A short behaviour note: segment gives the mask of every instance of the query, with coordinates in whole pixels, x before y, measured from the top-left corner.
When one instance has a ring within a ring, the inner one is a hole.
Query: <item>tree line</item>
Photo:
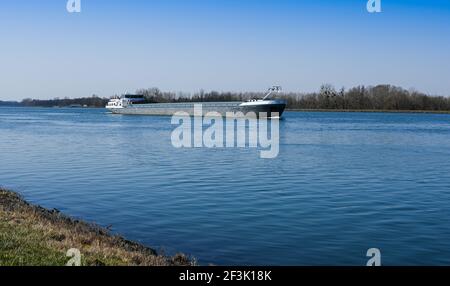
[[[413,90],[407,90],[403,88],[391,85],[364,86],[362,85],[348,89],[342,88],[338,90],[332,85],[326,84],[321,86],[319,92],[309,93],[297,93],[293,92],[272,96],[287,99],[289,109],[322,110],[364,110],[421,111],[450,111],[450,97],[438,96],[433,96]],[[265,93],[261,92],[244,92],[246,93],[221,92],[213,91],[209,92],[201,91],[192,95],[179,93],[163,92],[156,88],[138,90],[137,93],[144,96],[146,102],[150,103],[175,102],[197,102],[220,101],[242,101],[264,97]]]
[[[450,111],[450,98],[442,96],[432,96],[413,90],[407,90],[400,87],[390,85],[364,86],[357,86],[345,91],[344,87],[337,91],[332,85],[323,85],[319,92],[310,94],[301,94],[303,95],[292,94],[287,96],[290,108],[305,109],[325,109],[348,110],[370,110],[417,111],[421,110],[426,111]]]
[[[100,108],[105,106],[109,100],[108,98],[102,98],[95,95],[90,97],[76,98],[58,98],[46,100],[32,99],[28,98],[21,101],[20,104],[21,106],[30,107],[89,107],[95,107]]]
[[[327,84],[321,86],[319,91],[311,93],[283,93],[274,97],[283,98],[287,100],[289,109],[315,110],[370,110],[409,111],[450,111],[450,97],[438,96],[433,96],[413,90],[407,90],[393,85],[359,86],[348,89],[342,88],[338,90],[332,85]],[[145,103],[195,102],[226,101],[245,101],[251,99],[261,98],[266,94],[262,92],[220,92],[214,91],[206,92],[202,90],[193,94],[184,93],[164,92],[157,88],[137,89],[136,94],[144,96]],[[99,97],[94,95],[90,97],[72,99],[66,98],[63,99],[57,98],[50,100],[24,99],[21,103],[7,102],[8,105],[52,107],[82,106],[85,107],[104,107],[107,103],[109,99]]]

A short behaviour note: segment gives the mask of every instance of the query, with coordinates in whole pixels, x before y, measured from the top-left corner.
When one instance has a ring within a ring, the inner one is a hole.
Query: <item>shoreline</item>
[[[369,110],[347,109],[289,109],[289,108],[285,110],[291,112],[325,112],[323,113],[329,112],[350,113],[398,113],[415,114],[413,113],[420,114],[450,114],[450,110],[448,111],[442,110],[444,111],[424,110],[375,110],[367,109]]]
[[[37,205],[30,204],[18,194],[0,187],[0,266],[65,266],[71,258],[66,255],[70,249],[80,250],[82,266],[196,266],[195,259],[180,253],[173,256],[167,256],[139,243],[128,240],[119,235],[111,234],[109,230],[94,224],[69,217],[56,210],[49,210]]]
[[[450,114],[450,110],[388,110],[366,109],[310,109],[306,109],[286,108],[285,112],[286,111],[291,112],[325,112],[325,113],[329,112],[350,113],[391,113],[422,114]],[[86,107],[73,107],[67,106],[57,107],[35,106],[16,106],[0,105],[0,108],[31,108],[54,109],[106,109],[103,107],[88,106]]]

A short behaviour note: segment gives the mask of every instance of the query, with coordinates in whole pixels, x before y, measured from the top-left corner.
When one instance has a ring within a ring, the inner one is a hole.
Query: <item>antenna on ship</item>
[[[270,88],[269,87],[268,92],[263,99],[264,100],[266,100],[273,92],[277,92],[277,93],[281,92],[282,88],[281,86],[274,86]]]

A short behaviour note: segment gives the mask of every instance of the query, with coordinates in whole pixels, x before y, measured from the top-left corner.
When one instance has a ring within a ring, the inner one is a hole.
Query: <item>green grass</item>
[[[188,266],[195,265],[195,261],[181,253],[171,257],[158,254],[154,250],[143,245],[125,239],[119,236],[110,234],[109,231],[93,224],[73,219],[55,211],[50,211],[40,207],[29,204],[18,195],[12,192],[0,189],[0,266],[65,266],[71,257],[66,257],[67,250],[75,248],[81,252],[81,262],[83,266]]]
[[[12,225],[2,221],[0,223],[0,266],[58,266],[65,265],[68,259],[63,252],[52,249],[45,245],[45,235],[39,231],[32,230],[28,227],[17,225]]]

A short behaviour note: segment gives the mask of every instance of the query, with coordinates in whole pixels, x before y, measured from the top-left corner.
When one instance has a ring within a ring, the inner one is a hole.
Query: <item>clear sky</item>
[[[103,96],[133,92],[137,89],[156,86],[163,90],[194,92],[202,89],[224,91],[261,91],[274,84],[282,85],[286,91],[316,91],[323,82],[333,84],[338,88],[362,84],[369,85],[387,83],[420,90],[433,94],[450,95],[450,0],[382,0],[383,13],[371,14],[366,11],[367,0],[167,0],[81,0],[82,13],[69,14],[66,10],[67,0],[1,0],[0,5],[0,100],[19,100],[25,98],[83,97],[95,94]]]

